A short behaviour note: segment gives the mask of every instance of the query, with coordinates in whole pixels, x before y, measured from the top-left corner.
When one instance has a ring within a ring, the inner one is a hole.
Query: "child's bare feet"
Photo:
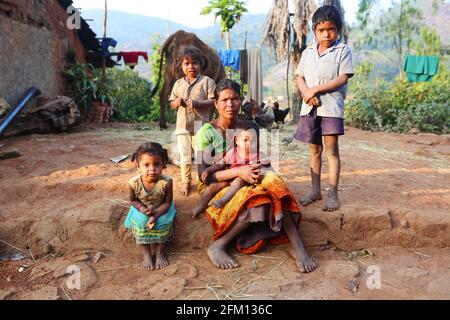
[[[155,268],[158,269],[162,269],[168,266],[169,264],[169,262],[165,254],[161,252],[157,254],[156,259],[156,263]]]
[[[330,189],[328,193],[328,197],[324,209],[323,207],[323,211],[333,212],[339,209],[339,205],[338,192],[337,188],[333,187],[330,187]]]
[[[143,250],[143,260],[142,269],[146,270],[147,271],[154,270],[154,268],[151,251],[150,246],[146,245],[144,245]]]
[[[197,218],[200,214],[204,212],[205,208],[201,206],[199,206],[195,208],[192,211],[192,218]]]
[[[315,193],[311,192],[305,196],[301,198],[300,197],[300,202],[303,206],[307,206],[317,201],[323,200],[322,199],[322,195],[319,193]]]
[[[210,259],[214,264],[217,267],[221,269],[231,269],[239,267],[239,264],[230,256],[226,253],[225,248],[222,247],[214,243],[212,244],[211,244],[207,251],[207,253]]]
[[[219,209],[223,208],[226,204],[226,202],[221,199],[219,199],[211,203],[212,206]]]
[[[182,185],[181,192],[182,194],[187,197],[190,195],[191,189],[191,184],[189,183],[185,183]]]

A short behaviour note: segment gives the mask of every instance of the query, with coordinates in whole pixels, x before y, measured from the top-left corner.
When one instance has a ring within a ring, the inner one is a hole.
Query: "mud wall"
[[[11,105],[15,105],[30,86],[36,86],[47,96],[59,95],[63,93],[64,85],[62,75],[66,53],[69,48],[74,48],[79,60],[84,61],[84,49],[75,32],[66,28],[66,22],[68,15],[56,0],[45,1],[35,0],[26,0],[10,1],[0,1],[0,93]]]

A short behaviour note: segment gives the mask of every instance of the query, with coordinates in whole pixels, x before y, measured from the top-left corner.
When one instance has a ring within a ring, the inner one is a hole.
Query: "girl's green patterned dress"
[[[166,243],[165,242],[170,240],[173,233],[173,224],[176,213],[173,201],[168,212],[161,216],[157,221],[153,229],[150,231],[146,225],[149,219],[149,217],[142,213],[133,206],[131,206],[124,224],[127,229],[131,229],[136,239],[138,245]],[[168,184],[171,179],[170,177],[162,175],[157,182],[151,192],[147,192],[142,182],[141,175],[138,175],[130,180],[129,184],[134,191],[136,198],[148,207],[159,207],[164,201],[167,191]]]

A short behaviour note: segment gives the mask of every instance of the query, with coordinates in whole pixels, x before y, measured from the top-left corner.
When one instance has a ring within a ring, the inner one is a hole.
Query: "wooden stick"
[[[69,296],[65,290],[63,283],[62,285],[61,283],[61,287],[67,298],[71,301],[72,300],[70,296]]]

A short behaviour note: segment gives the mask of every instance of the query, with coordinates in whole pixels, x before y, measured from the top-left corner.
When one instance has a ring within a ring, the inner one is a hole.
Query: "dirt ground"
[[[139,143],[151,140],[167,145],[170,141],[170,130],[160,132],[153,123],[149,126],[111,123],[101,127],[85,126],[67,134],[22,136],[0,140],[0,152],[18,148],[22,154],[20,158],[0,160],[0,258],[22,252],[28,256],[21,261],[0,261],[0,299],[185,299],[450,299],[450,137],[427,134],[407,135],[367,132],[348,127],[340,145],[343,163],[341,190],[341,210],[334,213],[321,212],[321,203],[304,208],[301,231],[309,251],[318,260],[319,268],[311,274],[302,274],[297,271],[288,245],[268,246],[259,255],[245,256],[232,252],[241,264],[240,268],[226,271],[215,269],[205,253],[212,233],[205,218],[190,219],[190,211],[199,198],[196,192],[187,199],[178,194],[180,184],[178,168],[172,165],[165,171],[175,179],[176,237],[169,247],[170,267],[156,271],[140,270],[141,255],[132,238],[122,227],[128,205],[127,180],[136,174],[129,160],[115,165],[108,159],[134,151]],[[295,195],[299,197],[309,190],[308,148],[294,142],[286,147],[282,145],[279,166]],[[75,265],[80,269],[80,290],[73,289],[74,275],[68,275],[66,271]],[[281,129],[280,139],[290,136],[295,128],[287,126]],[[323,188],[325,194],[327,175],[323,174]],[[328,171],[325,157],[324,173]]]

